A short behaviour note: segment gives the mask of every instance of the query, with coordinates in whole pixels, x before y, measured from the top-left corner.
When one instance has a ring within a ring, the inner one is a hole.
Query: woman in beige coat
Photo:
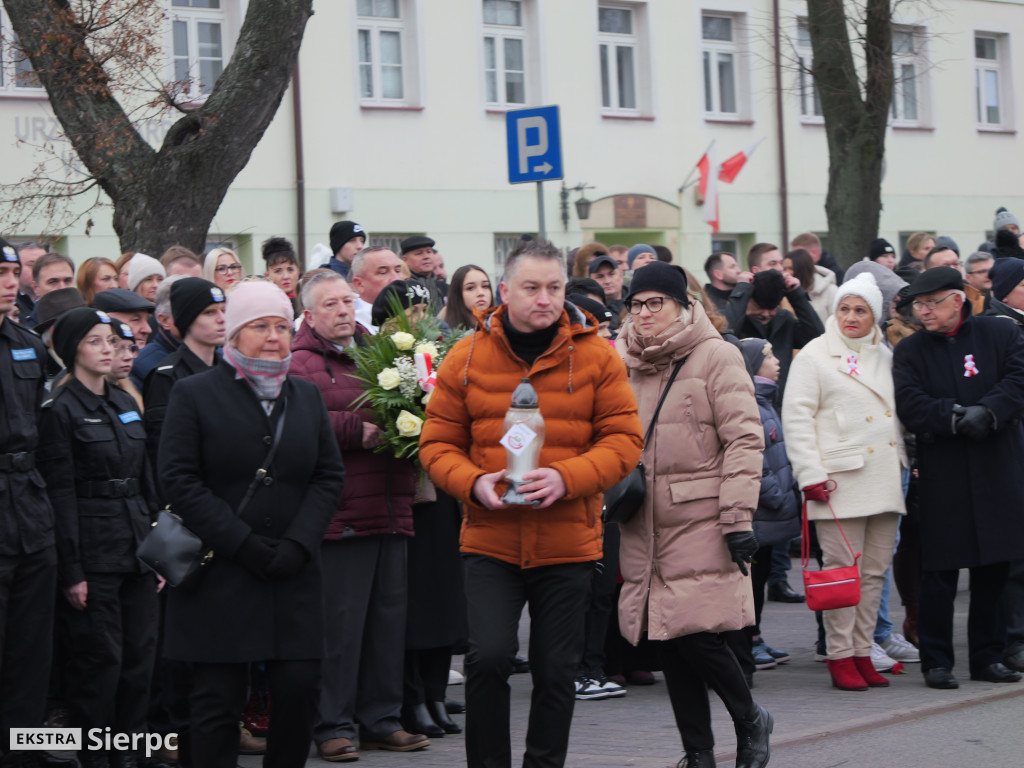
[[[885,573],[891,563],[899,517],[905,511],[900,466],[906,464],[900,428],[895,413],[892,354],[885,345],[877,321],[882,314],[882,295],[870,273],[863,273],[838,288],[833,316],[828,319],[825,334],[809,343],[794,360],[784,398],[782,414],[789,455],[798,483],[810,500],[807,505],[809,519],[814,520],[826,569],[854,565],[854,553],[860,552],[861,599],[857,606],[824,611],[828,665],[834,685],[846,691],[888,686],[888,680],[877,673],[871,663],[870,652]]]
[[[620,568],[624,581],[618,611],[623,636],[635,645],[645,632],[658,648],[675,717],[683,742],[688,768],[707,768],[715,765],[707,688],[717,691],[734,721],[738,739],[736,768],[760,768],[768,763],[772,717],[754,702],[735,656],[719,633],[753,624],[753,593],[746,566],[757,547],[751,524],[759,493],[764,441],[752,384],[738,350],[719,336],[699,303],[688,300],[683,270],[658,261],[636,270],[625,302],[629,315],[615,346],[624,358],[645,428],[651,421],[661,394],[668,387],[665,402],[643,456],[648,486],[644,505],[629,522],[621,524]],[[672,371],[680,361],[685,361],[670,386]]]

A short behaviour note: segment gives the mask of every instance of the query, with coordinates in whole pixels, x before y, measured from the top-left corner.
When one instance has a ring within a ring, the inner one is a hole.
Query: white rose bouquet
[[[418,442],[423,423],[426,418],[425,408],[436,379],[436,370],[458,337],[443,336],[436,321],[432,317],[412,324],[399,304],[393,314],[376,335],[364,335],[365,346],[351,347],[356,364],[355,376],[364,386],[364,393],[353,406],[368,404],[375,413],[375,421],[385,436],[375,450],[379,452],[389,451],[397,457],[410,459],[418,464]]]

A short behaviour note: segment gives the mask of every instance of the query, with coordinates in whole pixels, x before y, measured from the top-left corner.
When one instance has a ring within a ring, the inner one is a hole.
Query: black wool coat
[[[195,591],[170,590],[165,625],[165,657],[184,661],[226,663],[274,659],[320,659],[324,653],[322,578],[320,560],[320,543],[343,490],[344,469],[320,391],[311,383],[289,376],[269,418],[247,381],[238,379],[229,363],[222,361],[209,370],[181,380],[172,388],[160,444],[160,482],[174,511],[215,553]],[[301,545],[310,559],[295,577],[264,580],[233,559],[244,541],[252,532],[273,539],[289,539]],[[285,396],[288,410],[281,442],[269,472],[269,482],[259,486],[241,517],[234,513],[269,449]]]
[[[894,352],[894,381],[898,416],[906,428],[917,435],[917,464],[920,475],[920,521],[924,570],[951,570],[1020,559],[1024,544],[1024,431],[1019,420],[1024,413],[1024,337],[1013,324],[1001,318],[967,317],[954,336],[920,330],[900,342]],[[986,406],[995,414],[997,428],[988,439],[978,442],[953,434],[953,404]],[[966,376],[966,355],[972,355],[978,375]]]

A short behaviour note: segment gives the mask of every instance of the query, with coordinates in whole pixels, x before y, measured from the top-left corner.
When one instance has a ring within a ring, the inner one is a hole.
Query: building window
[[[527,51],[525,8],[522,0],[482,0],[484,29],[484,63],[485,99],[489,106],[520,106],[527,103]]]
[[[741,260],[740,251],[740,242],[738,236],[723,234],[719,234],[712,237],[711,244],[711,253],[717,253],[719,252],[731,254],[736,258],[738,262]]]
[[[702,17],[702,61],[704,85],[704,109],[706,117],[724,119],[738,119],[744,116],[746,83],[745,66],[742,43],[744,35],[742,15],[732,15],[704,13]]]
[[[598,43],[601,80],[601,95],[602,107],[606,112],[638,113],[637,45],[638,41],[636,8],[625,6],[600,5],[598,9],[599,35]]]
[[[796,49],[798,61],[798,87],[801,116],[809,121],[817,122],[822,116],[821,104],[813,75],[813,54],[807,19],[799,19],[797,23],[797,44]]]
[[[228,59],[225,30],[225,17],[221,0],[171,0],[172,49],[173,53],[173,78],[180,88],[180,92],[187,100],[200,101],[210,94]]]
[[[360,98],[363,104],[396,105],[405,103],[407,93],[405,55],[407,34],[401,0],[357,0],[357,26]]]
[[[372,233],[370,238],[366,245],[369,246],[379,246],[386,247],[397,255],[401,255],[401,249],[400,245],[402,241],[416,234],[423,234],[421,233]]]
[[[925,94],[923,47],[923,37],[918,29],[907,27],[894,27],[892,38],[894,81],[894,88],[892,104],[892,117],[894,125],[907,125],[914,126],[923,124],[926,118],[923,101]]]
[[[496,277],[500,280],[507,258],[516,247],[522,243],[522,234],[516,234],[494,233],[494,265]]]
[[[5,10],[0,6],[0,93],[15,94],[31,94],[42,93],[42,87],[38,77],[34,72],[28,58],[20,49],[18,45],[18,38],[10,24]]]
[[[981,127],[996,128],[1008,128],[1011,122],[1009,106],[1007,102],[1009,92],[1009,69],[1006,65],[1007,36],[1003,35],[978,33],[974,37],[975,57],[975,81],[977,122]]]

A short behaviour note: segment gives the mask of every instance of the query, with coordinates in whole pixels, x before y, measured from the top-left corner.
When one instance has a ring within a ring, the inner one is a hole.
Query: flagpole
[[[700,161],[708,152],[716,139],[712,139],[704,153],[698,158],[698,162],[693,167],[677,192],[681,193],[690,186],[698,181],[690,183],[690,179],[699,166]]]

